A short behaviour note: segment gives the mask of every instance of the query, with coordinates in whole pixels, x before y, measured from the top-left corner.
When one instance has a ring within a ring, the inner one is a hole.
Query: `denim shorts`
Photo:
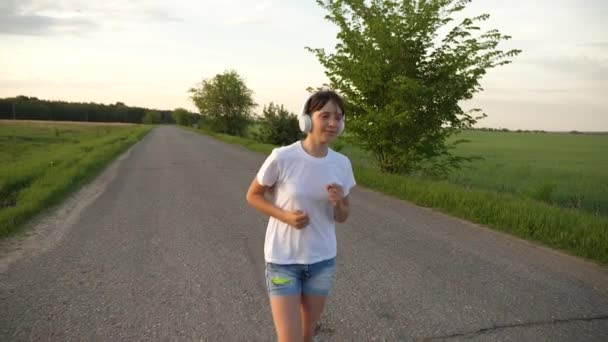
[[[335,266],[335,258],[334,258],[312,264],[286,264],[288,265],[270,263],[266,263],[265,275],[267,288],[269,296],[284,296],[304,294],[306,295],[327,296],[330,290]]]

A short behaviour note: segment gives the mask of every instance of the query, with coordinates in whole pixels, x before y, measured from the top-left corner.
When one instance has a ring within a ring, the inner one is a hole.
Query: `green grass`
[[[5,236],[18,230],[21,226],[35,215],[60,201],[71,192],[75,190],[101,171],[108,163],[147,133],[152,126],[129,125],[75,124],[76,123],[0,121],[0,236]]]
[[[246,147],[251,150],[258,152],[265,153],[269,153],[275,146],[270,144],[266,144],[249,138],[243,138],[235,136],[219,133],[217,133],[205,128],[198,129],[182,126],[177,127],[191,131],[205,134],[211,136],[228,143],[240,145]]]
[[[465,132],[462,136],[473,141],[455,152],[461,155],[480,155],[486,159],[477,161],[468,168],[459,170],[444,181],[435,181],[399,175],[391,175],[380,173],[367,153],[353,146],[345,146],[341,151],[351,159],[358,184],[426,207],[431,207],[446,213],[589,259],[608,265],[608,217],[603,215],[606,202],[607,166],[606,157],[600,152],[607,149],[608,135],[573,135],[553,133],[545,134],[491,132]],[[260,143],[248,139],[199,130],[226,142],[242,145],[268,155],[274,146]],[[583,205],[570,205],[567,200],[571,195],[589,199],[586,209]],[[544,184],[553,184],[550,190],[543,189]]]
[[[608,152],[608,135],[579,135],[563,133],[547,133],[543,134],[491,132],[476,132],[464,132],[459,138],[471,139],[471,143],[463,144],[456,150],[457,154],[465,156],[478,155],[483,156],[484,160],[472,162],[468,167],[454,172],[448,179],[451,183],[473,188],[492,190],[536,199],[559,207],[581,209],[587,212],[608,215]]]

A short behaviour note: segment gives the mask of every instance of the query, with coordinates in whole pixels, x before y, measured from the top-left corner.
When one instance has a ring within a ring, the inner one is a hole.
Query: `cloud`
[[[588,80],[599,81],[608,80],[608,58],[604,57],[591,57],[586,55],[572,56],[559,56],[547,56],[524,59],[520,62],[533,65],[536,67],[561,74],[563,76],[571,76],[568,78],[583,78]]]
[[[227,19],[226,23],[229,25],[240,25],[253,24],[261,22],[264,20],[264,16],[260,15],[247,15],[243,16],[238,16],[232,17]]]
[[[252,24],[256,24],[266,22],[271,20],[272,14],[272,1],[268,0],[264,0],[253,3],[246,3],[241,6],[241,13],[228,17],[225,21],[225,23],[231,26],[235,26]],[[230,11],[233,13],[235,11]]]
[[[268,0],[257,2],[255,7],[257,11],[261,11],[271,7],[272,5],[272,1]]]
[[[176,21],[181,20],[161,7],[153,5],[147,0],[143,0],[124,2],[115,1],[93,2],[87,2],[72,0],[55,1],[41,0],[26,0],[18,2],[14,0],[4,0],[0,7],[0,34],[27,35],[50,35],[70,33],[78,33],[91,30],[106,24],[114,24],[128,20],[137,19],[155,21]]]
[[[107,80],[96,81],[88,80],[82,80],[60,79],[56,80],[44,79],[8,79],[4,80],[0,80],[0,89],[38,88],[36,89],[45,88],[65,88],[88,89],[106,89],[114,87],[134,87],[138,86],[149,85],[145,82],[141,81]]]
[[[45,35],[61,33],[76,33],[85,30],[89,30],[95,26],[94,22],[80,18],[57,18],[48,16],[34,15],[0,15],[0,34],[31,35]]]
[[[567,103],[550,103],[540,102],[533,99],[478,99],[471,102],[471,107],[481,107],[488,116],[479,122],[475,127],[503,127],[511,129],[542,129],[552,131],[567,131],[571,130],[588,131],[606,131],[608,126],[608,119],[605,106],[600,104],[591,104],[575,102]]]
[[[598,41],[600,42],[596,42],[581,44],[580,46],[584,47],[588,47],[604,49],[608,49],[608,41]]]

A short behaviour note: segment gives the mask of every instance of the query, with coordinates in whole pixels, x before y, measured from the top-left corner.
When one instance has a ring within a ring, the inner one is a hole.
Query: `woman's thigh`
[[[301,316],[303,335],[304,337],[309,339],[313,337],[315,333],[316,324],[320,317],[324,308],[326,297],[324,296],[319,296],[303,295],[301,299]]]
[[[302,337],[302,326],[300,314],[301,296],[299,295],[294,295],[290,296],[269,296],[270,300],[272,315],[278,339],[278,341],[299,341]]]

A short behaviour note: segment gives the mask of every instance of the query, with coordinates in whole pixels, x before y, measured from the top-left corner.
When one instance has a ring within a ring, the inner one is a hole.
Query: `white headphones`
[[[299,127],[302,132],[307,133],[311,132],[312,126],[311,113],[307,113],[308,108],[311,98],[310,96],[305,103],[301,112],[298,116]],[[345,127],[344,120],[344,115],[338,127],[337,136],[340,136],[343,132]]]

